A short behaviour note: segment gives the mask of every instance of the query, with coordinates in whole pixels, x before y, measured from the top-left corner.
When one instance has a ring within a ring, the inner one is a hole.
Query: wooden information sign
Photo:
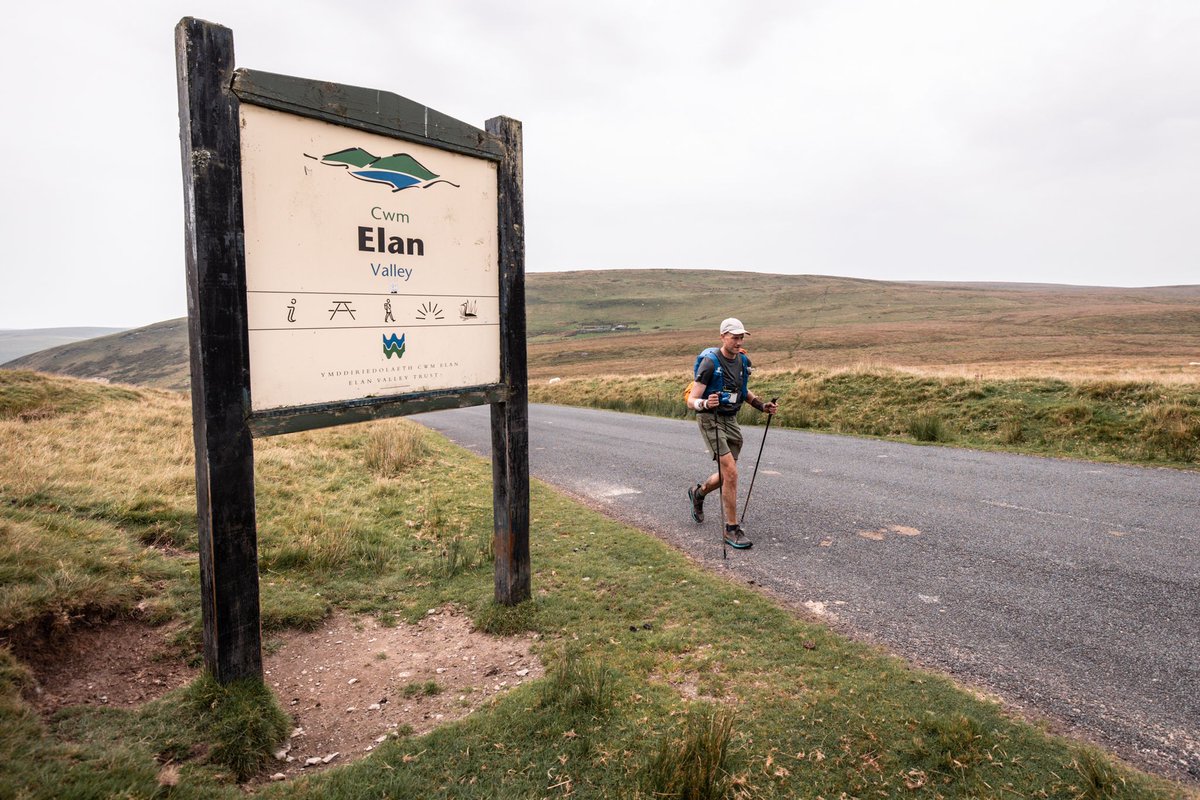
[[[189,327],[206,665],[221,682],[262,675],[252,437],[447,408],[492,404],[495,601],[512,605],[530,597],[527,375],[525,341],[523,202],[520,122],[500,117],[478,129],[395,94],[234,68],[231,30],[187,17],[175,28],[185,203]]]

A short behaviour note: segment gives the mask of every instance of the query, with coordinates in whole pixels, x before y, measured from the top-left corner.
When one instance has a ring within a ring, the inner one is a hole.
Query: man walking
[[[688,407],[697,412],[698,424],[708,450],[718,465],[718,471],[688,490],[692,516],[697,523],[703,522],[703,499],[710,492],[721,490],[725,523],[724,542],[735,549],[748,549],[753,545],[737,522],[737,461],[743,440],[736,416],[744,402],[768,414],[776,413],[778,404],[764,401],[747,388],[752,364],[740,345],[748,333],[738,318],[728,318],[722,321],[720,328],[721,346],[706,349],[698,356],[694,370],[694,379],[687,397]]]

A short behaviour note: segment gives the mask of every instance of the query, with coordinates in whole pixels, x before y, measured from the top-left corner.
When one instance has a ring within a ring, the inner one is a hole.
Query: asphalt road
[[[535,404],[530,410],[530,473],[604,508],[605,513],[655,533],[713,567],[755,582],[849,633],[994,692],[1016,707],[1046,717],[1150,769],[1194,784],[1200,779],[1200,474],[885,442],[771,428],[744,524],[755,547],[722,558],[716,497],[708,498],[706,523],[695,525],[688,513],[686,489],[712,471],[694,422]],[[415,419],[482,455],[491,451],[488,407],[422,414]],[[741,465],[743,500],[763,429],[747,426]]]

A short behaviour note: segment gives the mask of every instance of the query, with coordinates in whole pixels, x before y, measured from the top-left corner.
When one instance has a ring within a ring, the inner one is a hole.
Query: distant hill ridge
[[[82,378],[101,378],[116,382],[186,391],[190,386],[187,323],[186,318],[179,318],[143,327],[57,346],[17,358],[0,366],[10,369],[27,369]]]
[[[531,374],[551,370],[558,374],[629,370],[630,358],[644,371],[674,369],[685,354],[714,342],[721,318],[739,315],[752,332],[750,344],[758,365],[778,367],[809,363],[853,363],[874,357],[889,363],[966,363],[983,342],[1004,342],[1005,354],[983,354],[976,358],[1012,359],[1027,340],[1030,359],[1103,352],[1118,358],[1166,353],[1200,361],[1200,285],[1144,288],[1121,288],[999,283],[890,282],[838,277],[703,270],[647,269],[528,273],[526,287]],[[49,348],[2,366],[182,390],[188,387],[187,324],[182,318],[102,337]]]
[[[122,331],[125,328],[109,327],[60,327],[56,328],[0,330],[0,366],[13,359],[53,347]]]

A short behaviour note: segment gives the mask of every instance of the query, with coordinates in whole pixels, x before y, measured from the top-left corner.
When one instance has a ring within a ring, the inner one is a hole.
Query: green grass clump
[[[442,692],[442,687],[434,681],[430,680],[423,683],[419,682],[412,682],[404,686],[401,692],[402,696],[406,698],[413,698],[422,696],[429,697],[436,696]]]
[[[990,746],[983,728],[975,719],[964,714],[952,714],[944,717],[930,714],[921,723],[920,732],[913,737],[912,755],[927,771],[946,776],[962,777],[984,758]]]
[[[510,636],[538,629],[536,601],[529,600],[512,607],[487,601],[483,603],[474,617],[474,623],[479,630],[496,636]]]
[[[212,745],[210,760],[231,770],[239,781],[247,779],[269,761],[276,746],[282,742],[290,729],[290,721],[279,706],[271,690],[258,680],[240,680],[222,684],[206,672],[186,689],[184,701],[197,720],[199,729]]]

